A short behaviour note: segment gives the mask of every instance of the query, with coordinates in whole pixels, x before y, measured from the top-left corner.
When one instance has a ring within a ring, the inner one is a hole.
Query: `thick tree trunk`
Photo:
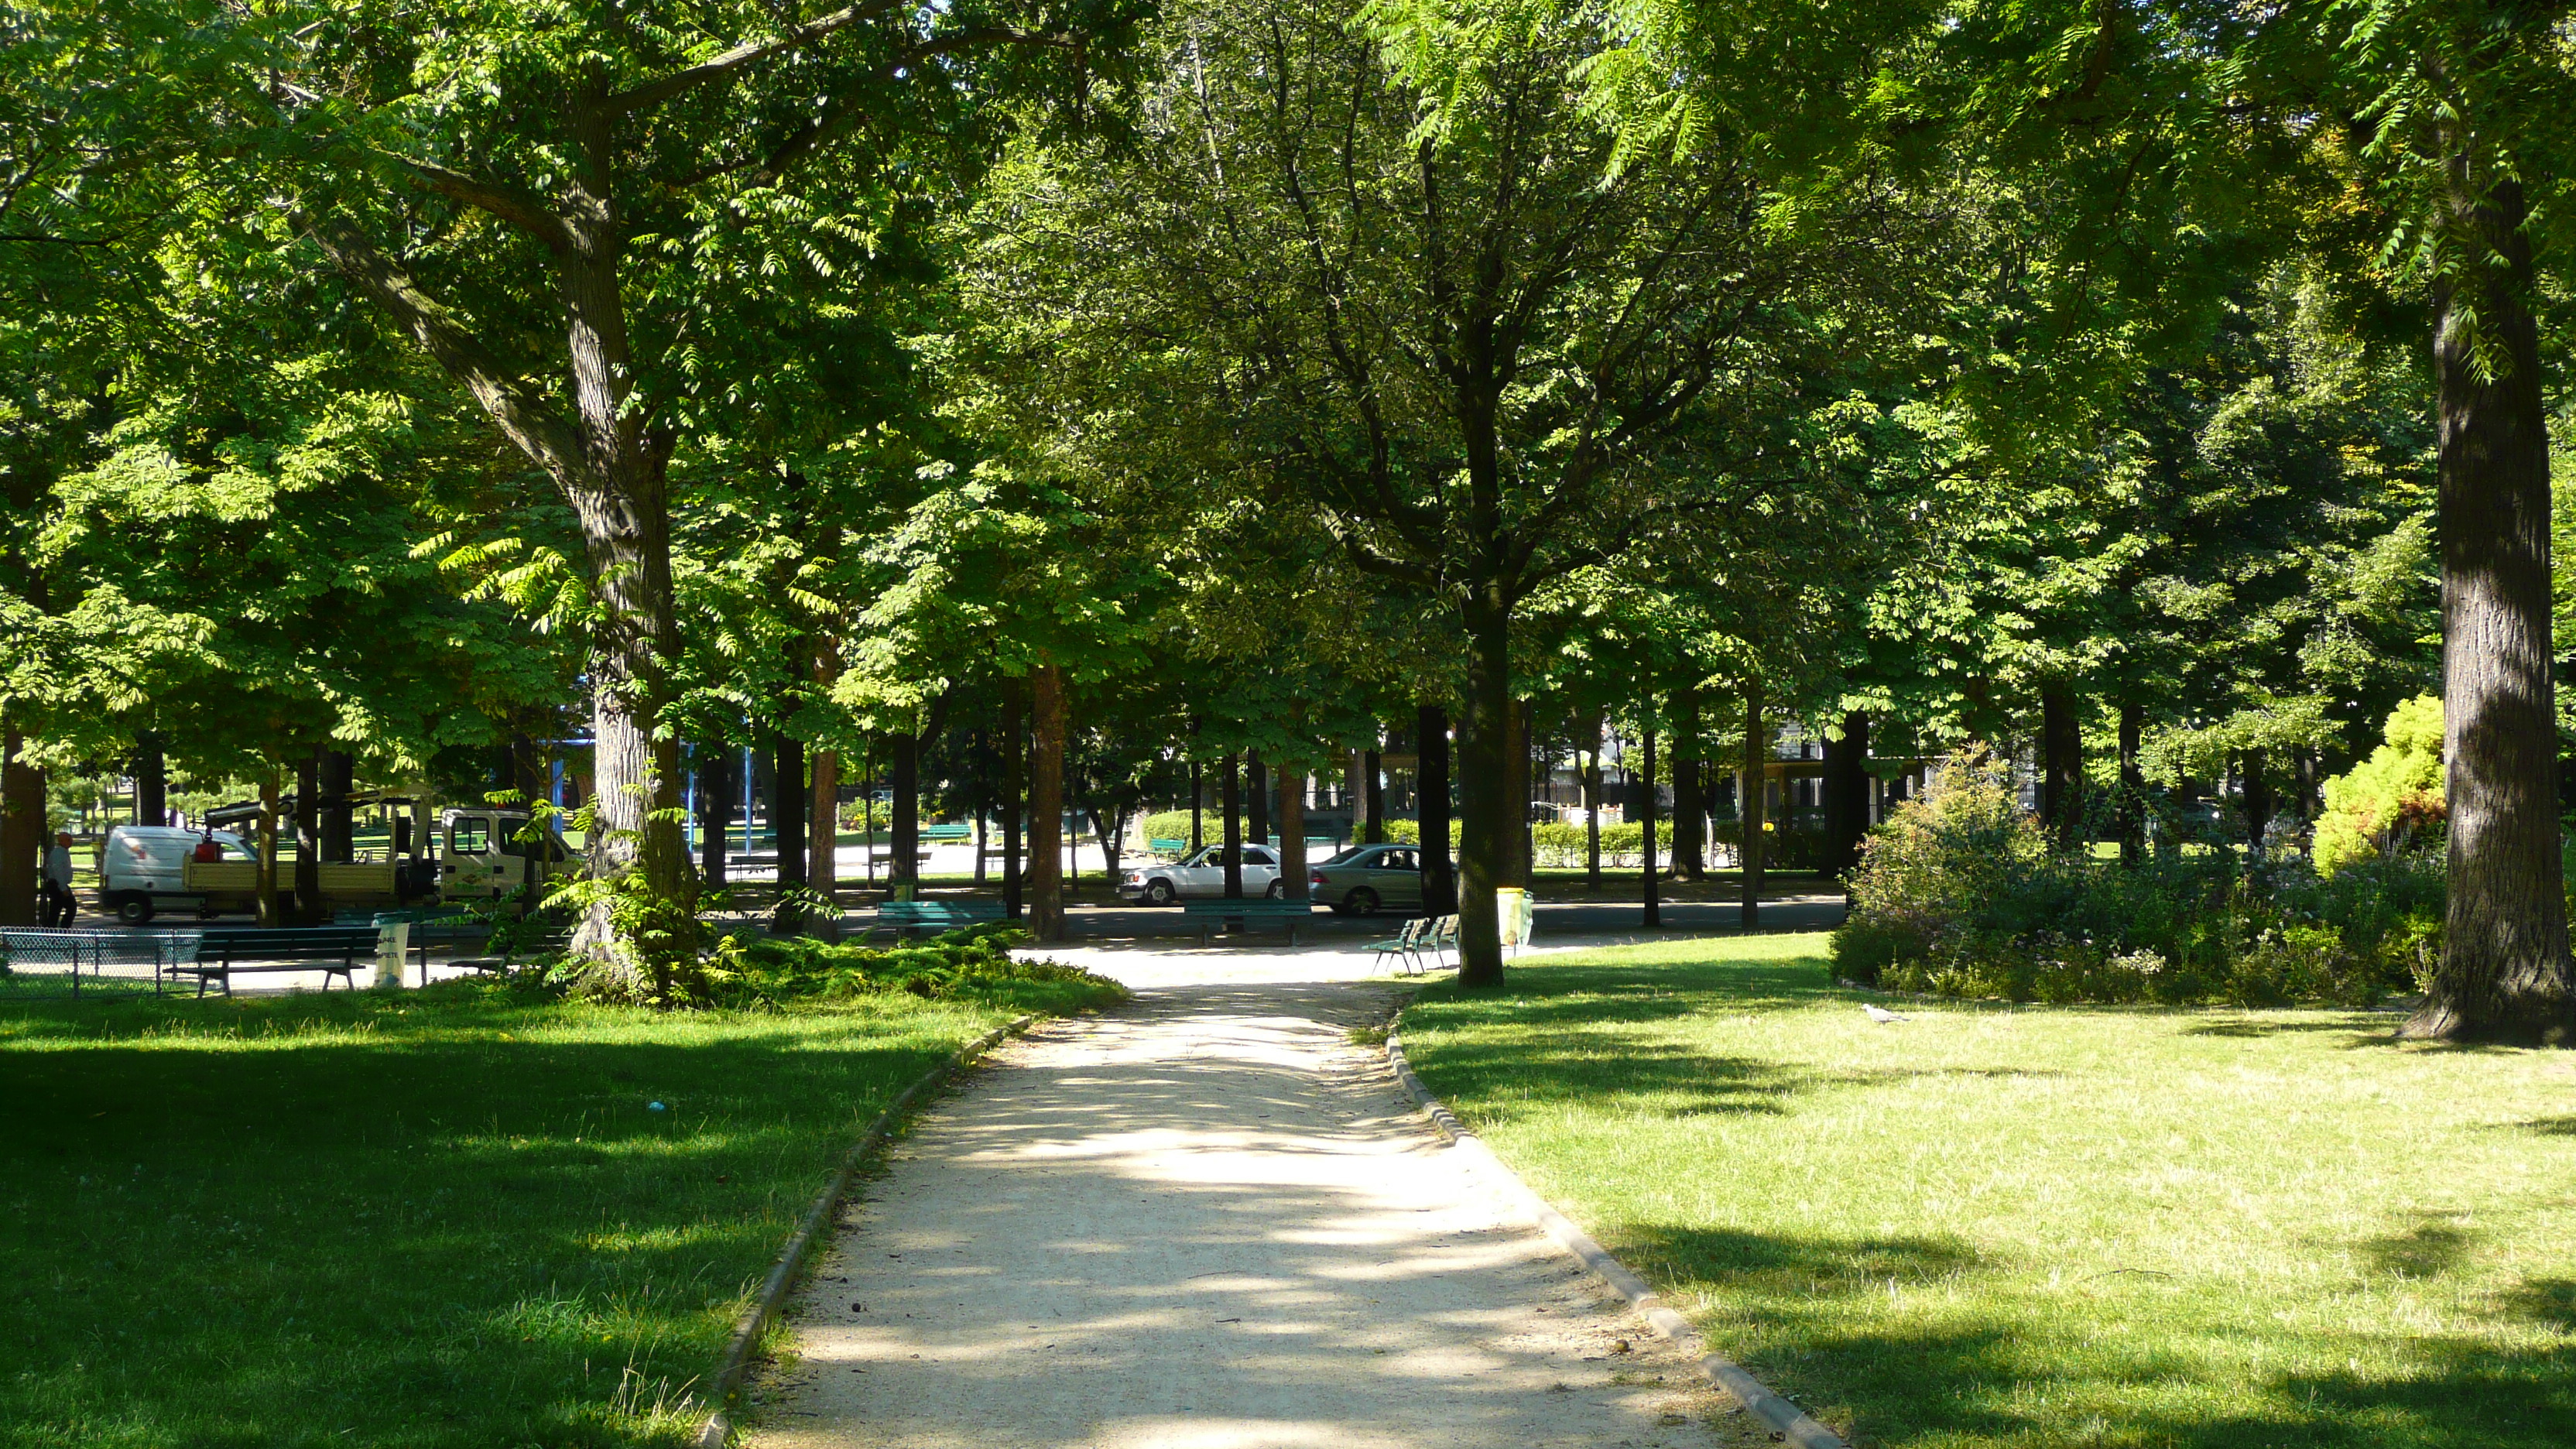
[[[2135,703],[2123,702],[2119,711],[2117,748],[2120,795],[2118,803],[2118,826],[2122,863],[2134,866],[2141,857],[2145,840],[2146,796],[2141,756],[2144,718],[2144,709]]]
[[[38,923],[39,879],[46,842],[45,773],[24,762],[27,743],[14,728],[0,733],[0,925],[33,927]]]
[[[1190,763],[1190,831],[1189,848],[1194,853],[1204,847],[1204,791],[1203,768],[1201,762],[1193,759]]]
[[[1506,883],[1514,852],[1511,841],[1521,822],[1509,799],[1517,774],[1509,761],[1512,742],[1508,611],[1496,599],[1472,598],[1463,613],[1466,680],[1456,739],[1460,832],[1458,872],[1459,985],[1470,989],[1499,987],[1504,979],[1495,890]]]
[[[288,925],[279,883],[279,851],[281,796],[280,770],[272,763],[264,762],[258,791],[260,808],[255,833],[259,859],[255,875],[256,920],[261,927],[274,929]]]
[[[1640,780],[1636,785],[1636,795],[1639,802],[1641,834],[1642,923],[1647,928],[1660,928],[1660,876],[1656,839],[1657,795],[1654,727],[1650,721],[1642,729]]]
[[[890,741],[891,843],[890,898],[905,901],[916,898],[919,885],[919,737],[909,732],[895,734]]]
[[[840,938],[838,888],[838,802],[840,763],[836,750],[817,750],[812,760],[807,819],[809,885],[824,901],[812,926],[823,940],[837,942]]]
[[[295,917],[307,922],[328,920],[328,907],[323,903],[319,882],[319,865],[322,860],[319,805],[320,783],[319,751],[298,759],[293,827],[298,851],[294,874]]]
[[[2041,689],[2042,817],[2055,848],[2072,852],[2083,845],[2084,807],[2079,702],[2063,681],[2048,681]]]
[[[2448,808],[2448,899],[2444,953],[2425,1002],[2403,1030],[2412,1037],[2568,1044],[2576,1033],[2576,977],[2572,977],[2562,880],[2553,671],[2550,459],[2521,184],[2472,175],[2465,158],[2454,167],[2452,206],[2456,227],[2503,262],[2445,282],[2437,297],[2436,366],[2440,415],[2439,520],[2443,565],[2446,796]]]
[[[1306,780],[1303,770],[1284,766],[1278,772],[1279,796],[1280,856],[1285,898],[1292,901],[1310,900],[1310,882],[1306,857],[1304,801]]]
[[[1242,898],[1242,850],[1241,777],[1239,757],[1230,751],[1221,757],[1221,836],[1222,894],[1226,899]]]
[[[1418,843],[1424,910],[1431,915],[1455,914],[1458,908],[1456,874],[1450,850],[1451,824],[1450,797],[1449,724],[1445,710],[1435,704],[1417,707],[1417,817],[1420,837]],[[1383,840],[1382,817],[1374,826],[1374,839]],[[1373,768],[1369,779],[1377,779]]]
[[[719,742],[701,745],[698,766],[698,800],[700,831],[700,867],[702,882],[709,888],[721,888],[727,880],[727,833],[735,815],[734,777],[736,773],[731,748]]]
[[[320,857],[324,862],[345,864],[354,861],[354,819],[350,797],[354,792],[354,758],[345,751],[325,750],[320,759],[319,782],[319,813]]]
[[[806,826],[807,783],[804,741],[782,733],[773,736],[773,772],[770,815],[775,844],[777,899],[772,928],[783,935],[801,929],[805,913],[800,902],[791,898],[791,891],[800,895],[808,885]]]
[[[1371,749],[1362,753],[1363,839],[1365,843],[1383,843],[1386,839],[1382,757],[1379,751]],[[1417,795],[1421,794],[1417,769]]]
[[[1771,752],[1762,689],[1757,685],[1745,689],[1744,765],[1738,813],[1742,842],[1739,852],[1741,882],[1739,925],[1746,931],[1758,929],[1760,922],[1760,903],[1767,852],[1767,764]]]
[[[1267,843],[1271,840],[1272,826],[1269,792],[1269,773],[1258,751],[1247,752],[1245,763],[1249,838],[1256,843]]]
[[[1066,926],[1063,871],[1064,757],[1066,710],[1062,667],[1050,664],[1037,667],[1031,674],[1034,740],[1029,802],[1031,863],[1029,901],[1030,934],[1037,941],[1054,942],[1065,940]]]
[[[1022,775],[1024,760],[1019,698],[1013,685],[1005,684],[1002,728],[1004,868],[1003,887],[1006,919],[1023,919],[1025,882],[1022,867]]]
[[[134,822],[141,825],[166,826],[169,822],[167,795],[167,765],[162,737],[155,731],[145,731],[138,737],[134,779],[135,792]]]
[[[1839,876],[1856,867],[1869,826],[1867,757],[1869,750],[1869,727],[1867,714],[1853,710],[1844,717],[1840,738],[1825,741],[1825,781],[1827,794],[1825,867],[1829,875]]]

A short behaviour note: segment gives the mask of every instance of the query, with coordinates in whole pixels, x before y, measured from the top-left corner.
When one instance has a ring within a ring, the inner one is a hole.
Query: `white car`
[[[186,890],[185,865],[200,842],[208,837],[195,830],[160,826],[117,825],[110,830],[102,853],[100,894],[103,904],[127,924],[148,923],[159,909],[199,909],[205,898]],[[256,851],[237,835],[218,831],[210,835],[225,861],[257,861]]]
[[[1182,898],[1222,898],[1226,887],[1221,845],[1208,845],[1172,864],[1159,864],[1126,873],[1121,893],[1131,900],[1155,906],[1169,905]],[[1277,897],[1284,895],[1276,852],[1268,846],[1248,843],[1240,847],[1243,895]]]

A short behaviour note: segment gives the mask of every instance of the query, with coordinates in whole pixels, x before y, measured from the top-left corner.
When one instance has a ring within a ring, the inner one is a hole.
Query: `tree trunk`
[[[1744,931],[1759,929],[1760,901],[1767,850],[1767,764],[1770,751],[1764,711],[1763,690],[1756,684],[1745,689],[1744,766],[1738,813],[1742,843],[1739,849],[1741,885],[1739,924]]]
[[[809,885],[806,867],[806,768],[804,742],[781,732],[773,737],[773,776],[771,792],[771,823],[775,843],[777,896],[772,930],[785,935],[801,929],[804,913],[800,902],[791,898],[791,892],[800,894]]]
[[[1702,714],[1698,689],[1686,686],[1673,690],[1674,721],[1669,743],[1670,769],[1675,797],[1671,823],[1672,873],[1676,879],[1703,880],[1706,866],[1705,809],[1702,786]]]
[[[1509,626],[1509,612],[1493,599],[1476,597],[1463,610],[1466,685],[1456,738],[1460,833],[1458,872],[1459,986],[1470,989],[1499,987],[1504,979],[1495,889],[1507,883],[1519,818],[1509,799],[1517,773],[1511,765]]]
[[[2246,751],[2242,761],[2240,800],[2248,831],[2248,861],[2253,862],[2264,858],[2268,827],[2275,813],[2276,799],[2268,774],[2268,762],[2265,750],[2255,749]]]
[[[264,761],[259,787],[260,810],[255,831],[259,860],[255,874],[256,920],[261,927],[274,929],[287,925],[280,892],[278,871],[280,798],[280,772],[275,764]]]
[[[1284,766],[1278,772],[1281,875],[1285,898],[1292,901],[1310,900],[1310,882],[1306,857],[1304,808],[1305,776],[1302,770]]]
[[[13,728],[0,732],[0,925],[34,927],[38,922],[38,883],[46,841],[45,773],[25,763],[26,740]]]
[[[1363,838],[1365,843],[1383,843],[1386,839],[1382,756],[1378,750],[1370,749],[1362,752]],[[1419,795],[1419,766],[1417,766],[1417,795]]]
[[[1634,786],[1640,812],[1642,861],[1641,866],[1643,925],[1649,928],[1660,928],[1660,871],[1657,859],[1656,827],[1657,817],[1655,731],[1651,722],[1642,728],[1640,779]]]
[[[813,924],[822,940],[837,942],[840,938],[840,909],[838,899],[838,799],[841,764],[836,750],[819,750],[814,753],[807,820],[809,885],[824,901]]]
[[[1015,685],[1005,683],[1002,721],[1003,799],[1001,810],[1004,839],[1004,872],[1003,887],[1006,919],[1022,919],[1024,911],[1024,880],[1022,868],[1022,773],[1024,758],[1021,742],[1020,705]]]
[[[709,888],[723,887],[727,878],[727,833],[734,817],[734,763],[731,749],[719,741],[700,746],[698,789],[700,832],[700,869],[703,883]]]
[[[1257,750],[1247,753],[1245,763],[1249,838],[1256,843],[1267,843],[1271,840],[1272,824],[1269,793],[1269,774]]]
[[[141,825],[166,826],[169,822],[167,799],[167,767],[163,741],[157,732],[145,731],[138,737],[134,779],[135,791],[134,822]]]
[[[890,742],[891,841],[890,898],[897,900],[914,900],[919,889],[919,736],[906,731],[893,736]]]
[[[2083,845],[2084,807],[2079,702],[2062,681],[2048,681],[2041,688],[2041,742],[2043,772],[2041,814],[2054,847],[2062,851],[2075,851]]]
[[[1828,739],[1825,744],[1826,820],[1825,864],[1828,875],[1840,876],[1857,866],[1869,826],[1867,757],[1869,750],[1869,725],[1866,713],[1854,711],[1845,714],[1840,739]]]
[[[1425,914],[1452,915],[1458,910],[1456,873],[1451,854],[1451,776],[1449,756],[1449,725],[1445,710],[1435,704],[1417,707],[1417,807],[1419,865]]]
[[[1586,836],[1587,888],[1596,893],[1601,884],[1600,814],[1603,806],[1600,750],[1603,730],[1602,712],[1594,711],[1586,717],[1587,739],[1583,780],[1584,802],[1587,817]]]
[[[354,792],[354,759],[347,751],[325,750],[320,757],[319,784],[319,824],[320,858],[325,862],[346,864],[354,861],[354,818],[350,797]]]
[[[2136,703],[2123,702],[2119,711],[2117,748],[2120,795],[2118,806],[2118,825],[2122,863],[2134,866],[2141,858],[2145,838],[2146,798],[2141,758],[2144,712]]]
[[[1190,763],[1190,814],[1191,818],[1189,848],[1194,853],[1204,847],[1203,809],[1204,793],[1203,768],[1201,762],[1194,759]]]
[[[298,854],[294,872],[295,917],[308,923],[328,920],[328,908],[323,902],[319,881],[319,865],[322,859],[319,813],[320,777],[320,751],[298,759],[296,795],[293,822]]]
[[[2549,455],[2536,325],[2529,305],[2534,283],[2522,185],[2473,175],[2465,157],[2452,168],[2451,220],[2502,266],[2471,266],[2437,290],[2436,364],[2440,422],[2438,503],[2443,575],[2448,891],[2445,948],[2424,1004],[2403,1028],[2408,1037],[2568,1044],[2576,1030],[2576,976],[2571,976],[2557,808]]]
[[[1034,742],[1030,788],[1030,932],[1035,941],[1058,942],[1065,939],[1066,929],[1063,868],[1064,760],[1066,710],[1062,667],[1051,664],[1037,667],[1031,674]]]
[[[1507,853],[1497,884],[1527,889],[1532,865],[1528,822],[1532,788],[1532,770],[1529,722],[1531,702],[1514,698],[1507,706],[1505,756],[1509,782],[1505,798],[1504,835],[1501,844]]]
[[[1221,759],[1221,836],[1222,894],[1226,899],[1242,898],[1242,851],[1241,782],[1238,755],[1229,751]]]

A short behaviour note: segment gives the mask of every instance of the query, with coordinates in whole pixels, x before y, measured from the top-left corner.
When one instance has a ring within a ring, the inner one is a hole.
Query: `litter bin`
[[[405,987],[403,976],[411,919],[405,912],[375,915],[374,921],[379,933],[374,989],[386,991],[399,991]]]
[[[1528,892],[1520,888],[1498,888],[1496,892],[1496,912],[1501,945],[1517,948],[1530,942],[1534,920],[1532,903]]]

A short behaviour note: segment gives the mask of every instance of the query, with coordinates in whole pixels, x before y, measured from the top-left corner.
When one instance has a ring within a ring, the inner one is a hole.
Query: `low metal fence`
[[[176,967],[193,961],[202,933],[198,931],[0,927],[0,1000],[64,996],[161,994],[177,980]]]

